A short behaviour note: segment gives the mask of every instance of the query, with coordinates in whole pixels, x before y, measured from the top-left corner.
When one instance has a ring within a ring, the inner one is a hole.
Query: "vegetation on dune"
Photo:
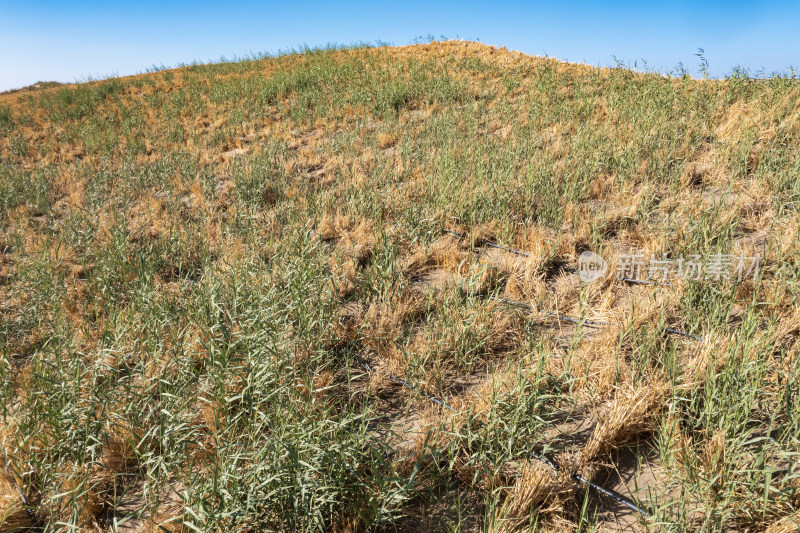
[[[792,78],[696,80],[562,63],[471,43],[450,41],[412,46],[315,50],[265,59],[178,68],[139,76],[0,95],[0,530],[213,531],[571,530],[597,530],[625,523],[642,530],[795,531],[800,520],[800,304],[797,300],[800,235],[800,88]],[[762,264],[755,277],[643,285],[619,281],[614,270],[585,285],[574,272],[580,253],[592,249],[611,263],[631,252],[657,256],[760,255]],[[575,475],[630,496],[648,515],[637,515],[577,481]],[[426,395],[444,399],[450,410],[428,400]],[[557,470],[534,457],[551,457]],[[666,327],[694,336],[665,334]]]
[[[40,81],[31,85],[25,86],[17,89],[13,89],[1,92],[0,91],[0,95],[12,94],[22,92],[27,92],[51,88],[56,87],[63,85],[62,83],[54,81]]]

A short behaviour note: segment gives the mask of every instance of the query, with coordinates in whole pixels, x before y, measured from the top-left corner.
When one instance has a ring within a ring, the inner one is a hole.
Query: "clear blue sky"
[[[151,66],[214,60],[308,45],[381,41],[399,45],[411,43],[417,36],[430,35],[474,39],[529,53],[600,65],[614,64],[614,56],[630,64],[645,59],[649,67],[666,73],[681,62],[694,74],[698,74],[697,48],[703,47],[713,77],[727,74],[738,64],[755,71],[785,71],[791,66],[800,67],[800,2],[679,1],[657,6],[645,0],[633,2],[562,1],[543,3],[493,2],[352,2],[339,5],[329,2],[236,3],[196,1],[143,1],[135,5],[104,1],[61,2],[32,0],[0,1],[0,91],[44,80],[69,81],[141,72]]]

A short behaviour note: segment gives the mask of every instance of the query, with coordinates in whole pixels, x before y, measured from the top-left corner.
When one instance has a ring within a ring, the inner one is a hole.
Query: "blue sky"
[[[145,1],[136,4],[92,1],[65,2],[26,0],[12,2],[0,0],[0,91],[44,80],[66,81],[139,73],[154,65],[172,65],[295,48],[328,44],[381,41],[399,45],[427,35],[467,38],[520,51],[603,66],[614,64],[614,56],[629,65],[646,60],[649,68],[667,72],[681,62],[694,74],[699,74],[696,50],[703,47],[713,77],[725,75],[738,64],[753,71],[786,71],[790,66],[800,67],[800,2],[755,2],[682,1],[669,3],[564,1],[543,3],[499,2],[411,2],[399,3],[353,2],[346,3],[282,1],[278,3]]]

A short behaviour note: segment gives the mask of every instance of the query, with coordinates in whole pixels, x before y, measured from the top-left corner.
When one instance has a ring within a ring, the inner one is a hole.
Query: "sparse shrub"
[[[13,115],[10,106],[6,105],[0,107],[0,131],[6,134],[11,131],[14,127]]]

